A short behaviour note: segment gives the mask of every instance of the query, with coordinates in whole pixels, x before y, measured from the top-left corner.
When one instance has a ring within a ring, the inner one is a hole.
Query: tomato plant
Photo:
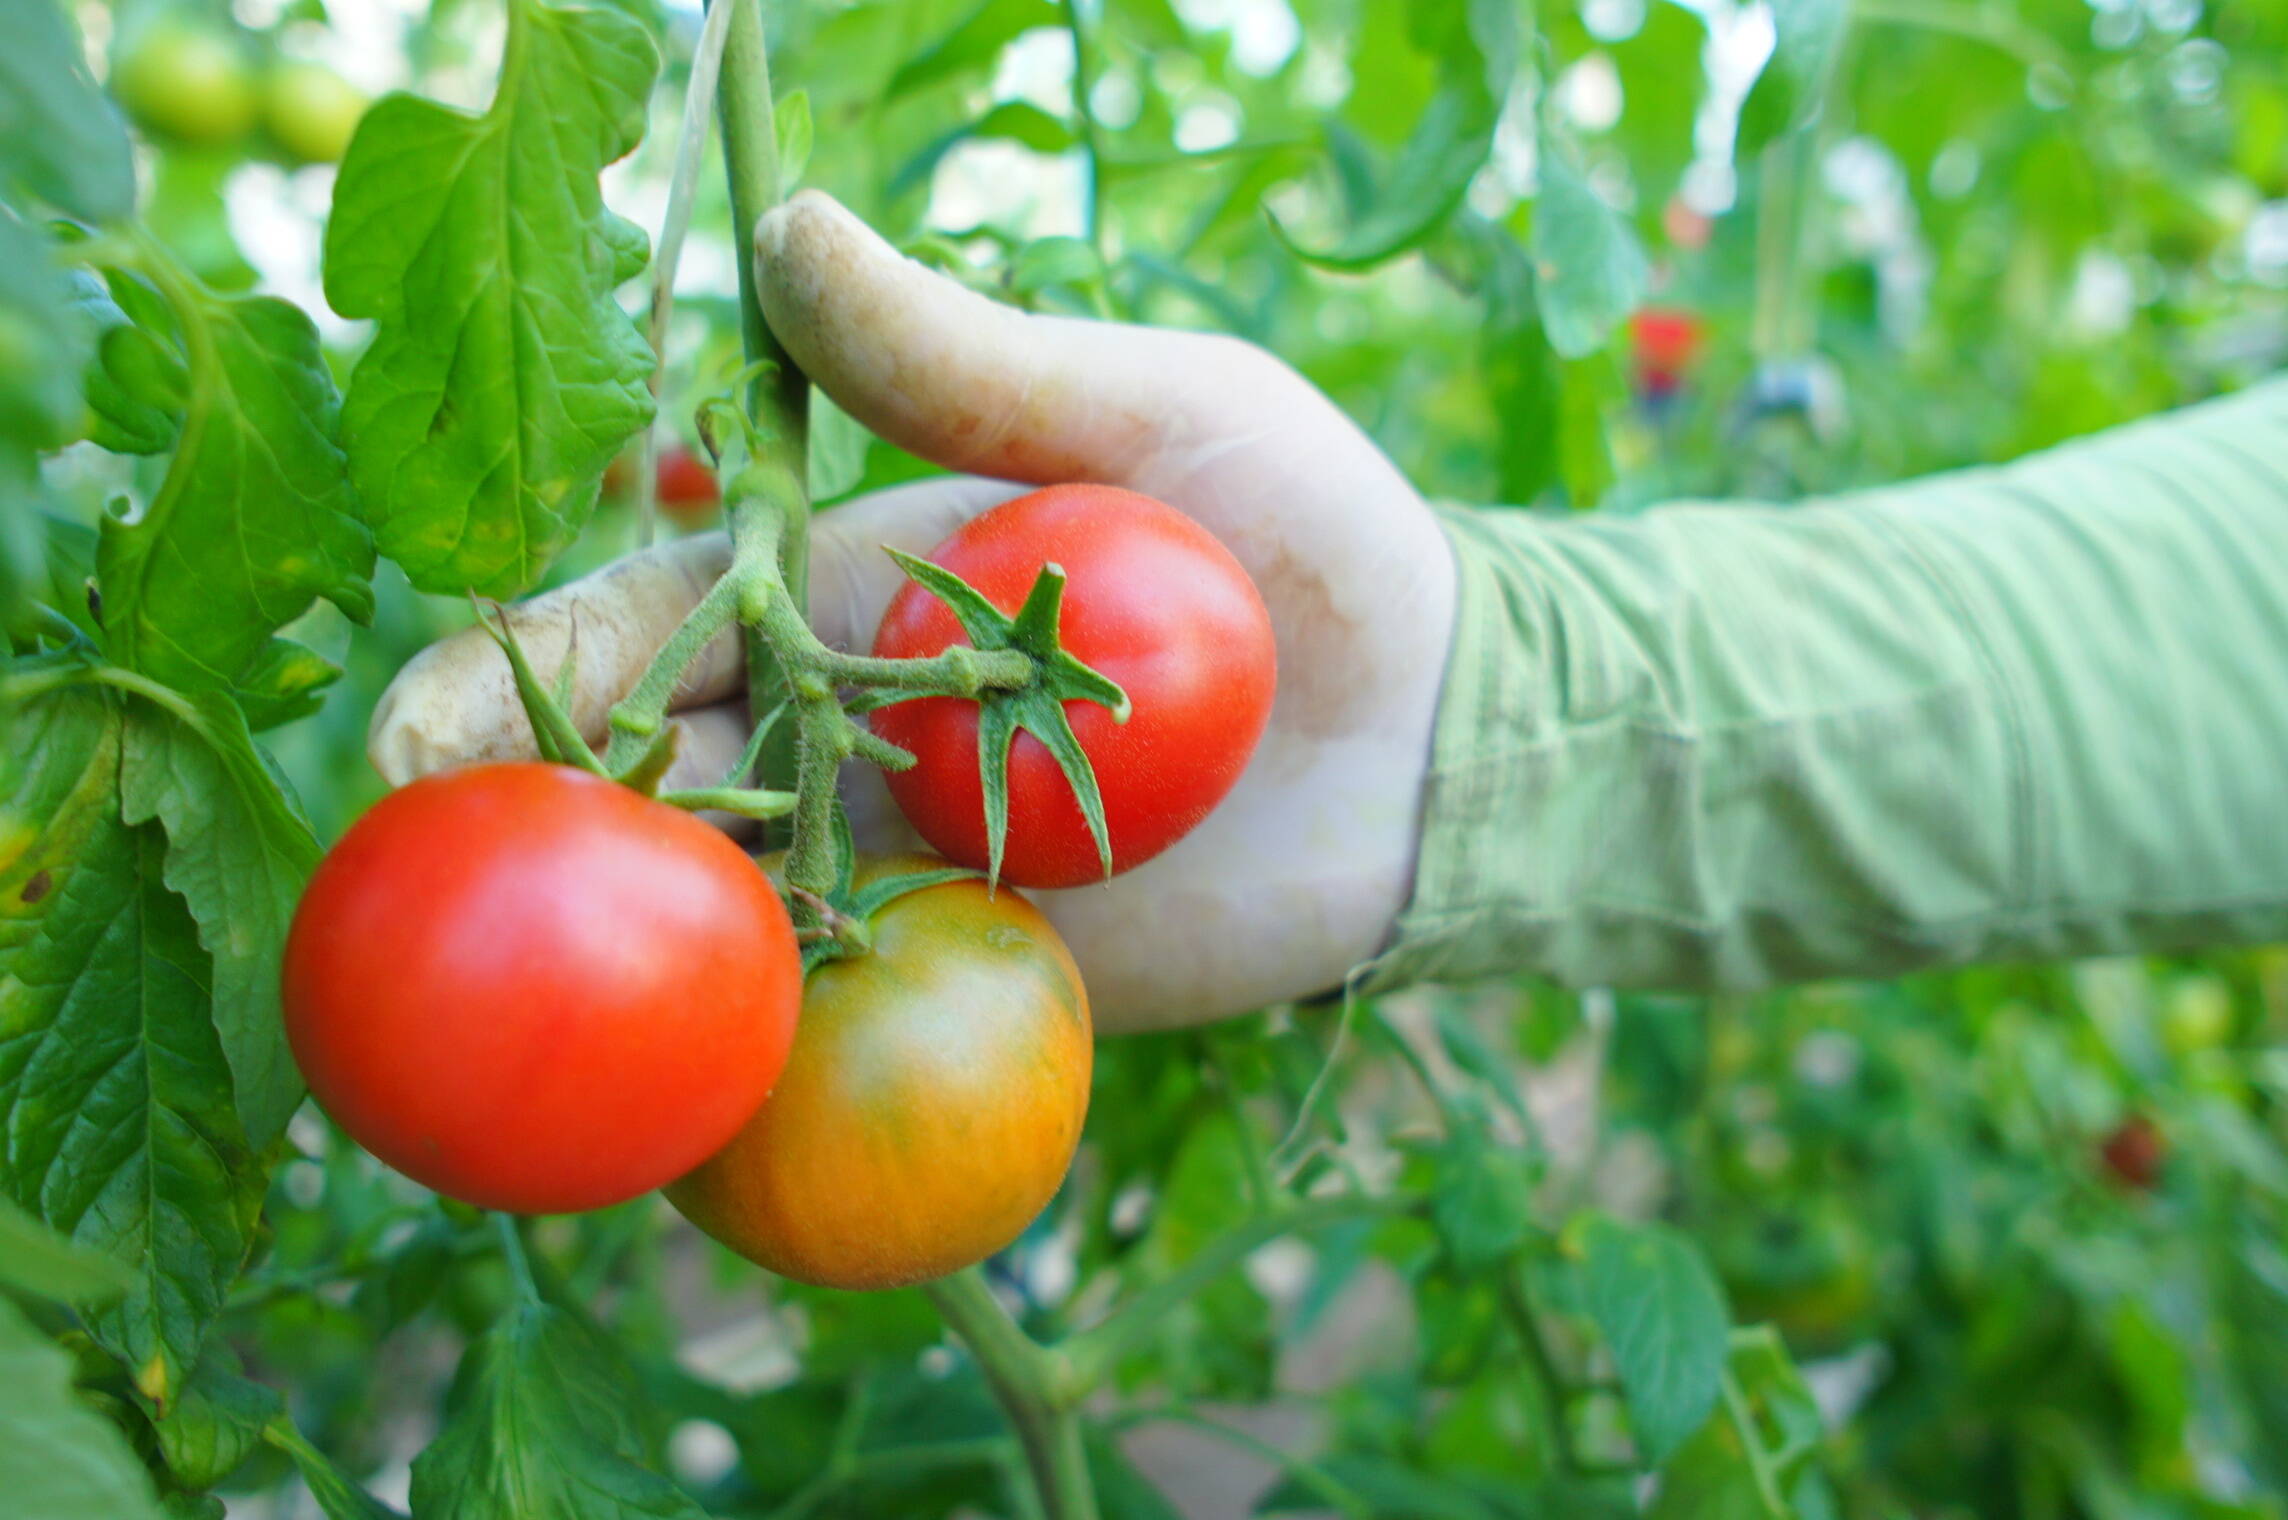
[[[821,966],[806,985],[795,1049],[779,1086],[734,1141],[667,1191],[680,1210],[737,1253],[796,1281],[841,1288],[901,1287],[937,1278],[1001,1250],[1034,1220],[1064,1178],[1088,1107],[1092,1043],[1085,991],[1068,951],[1044,918],[1015,892],[990,893],[980,880],[950,881],[896,898],[873,915],[870,953]],[[856,875],[860,888],[897,870],[928,870],[937,861],[866,860]]]
[[[1212,535],[1164,504],[1114,487],[1069,484],[1023,495],[975,518],[930,552],[929,560],[960,575],[1002,613],[1017,614],[1044,565],[1060,566],[1068,578],[1059,631],[1064,649],[1121,686],[1133,708],[1124,719],[1100,703],[1068,702],[1067,718],[1099,781],[1112,872],[1127,870],[1167,848],[1196,826],[1236,783],[1267,722],[1274,694],[1276,657],[1269,615],[1247,574]],[[983,869],[991,858],[985,789],[979,769],[980,707],[963,699],[937,698],[898,704],[874,716],[875,732],[916,754],[916,765],[889,775],[891,794],[925,840],[952,860]],[[999,874],[1023,887],[1077,886],[1106,874],[1073,785],[1048,745],[1020,730],[1008,750],[1007,834]],[[891,602],[873,642],[876,655],[903,659],[932,655],[967,638],[953,608],[911,584]]]
[[[942,847],[990,870],[978,703],[1037,683],[1052,661],[1017,645],[945,657],[970,631],[942,596],[910,590],[892,629],[913,701],[859,654],[804,639],[809,512],[941,475],[811,387],[751,300],[757,212],[799,183],[827,188],[892,243],[992,300],[1058,319],[1220,330],[1277,351],[1435,500],[1545,511],[1582,525],[1673,499],[1785,501],[2006,459],[2247,383],[2288,363],[2288,16],[2271,0],[1498,4],[1445,0],[433,0],[12,0],[0,5],[0,1263],[0,1509],[45,1520],[742,1517],[1711,1516],[2277,1517],[2287,1496],[2288,954],[2263,948],[1692,997],[1514,982],[1287,1005],[1216,1026],[1086,1042],[1069,969],[1012,881],[1102,875],[1073,779],[1015,722],[1003,885],[852,859],[818,775],[927,750],[900,788]],[[492,737],[552,754],[516,830],[429,815],[436,782],[387,798],[363,747],[392,673],[503,600],[601,568],[647,531],[610,464],[707,436],[734,570],[683,634],[767,646],[747,717],[778,717],[745,766],[693,771],[735,700],[667,727],[673,657],[613,712],[552,696],[626,629],[593,617],[521,674],[541,726]],[[1241,700],[1163,709],[1185,764],[1144,766],[1157,677],[1119,632],[1230,584],[1177,523],[1094,537],[964,548],[957,568],[1010,627],[1053,558],[1067,720],[1126,866],[1216,807],[1270,698],[1269,646],[1221,624]],[[645,975],[641,944],[769,888],[694,812],[773,830],[788,907],[767,951]],[[800,956],[811,990],[774,1097],[673,1192],[759,1267],[652,1197],[538,1219],[484,1214],[449,1194],[542,1208],[623,1198],[698,1158],[766,1081],[768,1031],[729,1016]],[[389,899],[408,934],[294,930],[347,911],[340,866],[386,835],[415,871]],[[480,862],[525,860],[544,884],[474,908]],[[294,1042],[315,1009],[339,1018],[304,1090]],[[526,1073],[472,1048],[491,1039],[546,1059]]]
[[[655,471],[657,498],[661,509],[672,518],[687,524],[701,523],[712,517],[720,503],[720,488],[713,470],[690,448],[679,444],[662,451]]]
[[[322,860],[302,898],[284,954],[285,1027],[303,1076],[330,1117],[379,1158],[441,1193],[493,1208],[546,1214],[606,1207],[667,1183],[707,1158],[749,1120],[785,1066],[801,989],[794,933],[774,890],[735,846],[693,817],[568,767],[496,763],[441,773],[393,792],[365,814]]]

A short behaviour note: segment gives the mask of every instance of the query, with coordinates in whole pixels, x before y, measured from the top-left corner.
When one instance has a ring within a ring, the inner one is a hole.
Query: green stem
[[[502,1253],[521,1295],[527,1302],[538,1303],[542,1297],[515,1216],[505,1213],[496,1213],[494,1217],[502,1245]]]
[[[1060,1350],[1044,1348],[1024,1333],[992,1293],[978,1270],[973,1266],[924,1286],[943,1319],[970,1349],[1016,1431],[1049,1520],[1097,1520],[1098,1510],[1088,1469],[1077,1402],[1088,1384],[1073,1379],[1071,1366]]]
[[[780,579],[797,614],[806,607],[809,513],[806,487],[808,383],[770,331],[760,304],[753,236],[759,219],[784,198],[761,0],[710,0],[710,4],[735,6],[725,44],[722,83],[718,100],[731,202],[745,352],[751,365],[759,366],[747,400],[760,434],[787,475],[776,550]],[[746,638],[749,711],[766,713],[785,700],[790,685],[766,641],[751,631]],[[794,783],[798,767],[799,731],[785,730],[765,744],[758,759],[758,778],[765,786],[784,787]]]
[[[1083,141],[1089,168],[1088,190],[1084,206],[1084,236],[1100,256],[1106,251],[1102,209],[1105,156],[1101,129],[1093,113],[1092,97],[1095,75],[1077,0],[1063,0],[1063,14],[1074,52],[1074,78],[1073,89],[1075,113],[1081,123]]]
[[[1778,1477],[1743,1390],[1728,1368],[1721,1376],[1722,1398],[1728,1418],[1739,1438],[1755,1485],[1760,1506],[1768,1520],[1789,1520],[1793,1512],[1780,1489]]]
[[[701,599],[657,653],[636,686],[610,710],[610,742],[603,762],[615,775],[623,771],[641,756],[660,729],[682,676],[704,648],[735,621],[739,608],[739,585],[727,574]]]
[[[1531,1305],[1511,1271],[1504,1271],[1500,1285],[1501,1304],[1543,1390],[1544,1438],[1562,1466],[1569,1472],[1580,1473],[1582,1466],[1568,1420],[1567,1403],[1573,1390],[1560,1371]]]
[[[1079,1387],[1094,1387],[1108,1376],[1121,1357],[1156,1333],[1164,1316],[1214,1279],[1232,1269],[1268,1242],[1288,1234],[1306,1232],[1337,1223],[1407,1212],[1416,1206],[1408,1200],[1349,1196],[1312,1200],[1249,1220],[1216,1239],[1169,1275],[1150,1283],[1092,1327],[1066,1339],[1062,1348]]]

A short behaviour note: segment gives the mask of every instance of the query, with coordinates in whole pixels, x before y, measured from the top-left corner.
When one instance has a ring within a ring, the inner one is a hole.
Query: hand
[[[827,644],[863,650],[902,576],[881,546],[923,554],[965,520],[1032,484],[1087,480],[1128,486],[1178,507],[1216,534],[1254,578],[1272,614],[1279,654],[1279,690],[1267,732],[1237,788],[1191,836],[1108,885],[1033,894],[1067,939],[1085,977],[1099,1028],[1114,1031],[1195,1023],[1330,989],[1381,948],[1410,890],[1419,810],[1456,595],[1450,550],[1423,501],[1387,458],[1326,398],[1267,352],[1227,337],[1028,315],[995,304],[903,258],[829,197],[808,191],[758,224],[759,281],[771,328],[811,379],[882,438],[967,475],[879,492],[819,516],[811,545],[810,615]],[[513,624],[543,674],[555,670],[570,640],[577,663],[573,717],[600,736],[607,710],[728,561],[720,535],[655,548],[516,609]],[[368,753],[393,785],[442,766],[531,753],[531,737],[501,655],[472,629],[422,652],[400,675],[376,710]],[[718,777],[744,740],[737,645],[725,639],[696,662],[679,697],[685,744],[676,785]],[[860,762],[846,771],[845,792],[861,847],[880,850],[911,844],[876,773]]]

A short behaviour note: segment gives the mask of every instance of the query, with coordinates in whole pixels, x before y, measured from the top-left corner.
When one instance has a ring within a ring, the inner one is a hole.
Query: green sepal
[[[480,624],[504,654],[510,664],[516,687],[534,731],[536,747],[543,760],[577,767],[602,777],[609,774],[558,700],[540,682],[506,618],[505,609],[497,602],[488,602],[471,595]]]
[[[671,723],[663,723],[640,756],[612,779],[648,795],[658,795],[660,785],[677,757],[681,729]]]
[[[869,927],[874,914],[903,896],[956,881],[983,879],[983,873],[968,868],[951,866],[931,870],[902,873],[877,879],[861,890],[852,888],[855,851],[839,855],[842,871],[840,885],[823,899],[827,910],[837,918]],[[806,940],[801,946],[802,968],[806,977],[820,965],[866,953],[871,945],[871,932],[850,936],[828,933]],[[836,815],[842,848],[849,845],[848,824],[838,805]]]
[[[989,690],[979,696],[978,753],[988,841],[988,883],[997,886],[1005,846],[1008,814],[1008,756],[1017,732],[1029,732],[1049,750],[1071,787],[1094,841],[1105,878],[1112,876],[1112,855],[1100,788],[1092,766],[1065,713],[1065,701],[1086,699],[1110,710],[1116,723],[1126,723],[1133,707],[1117,683],[1072,656],[1060,643],[1061,600],[1067,578],[1060,565],[1044,565],[1014,619],[1004,614],[952,570],[891,548],[886,550],[912,581],[947,605],[977,650],[1015,650],[1031,657],[1039,668],[1034,680],[1022,688]],[[873,694],[875,707],[923,694],[887,689]]]

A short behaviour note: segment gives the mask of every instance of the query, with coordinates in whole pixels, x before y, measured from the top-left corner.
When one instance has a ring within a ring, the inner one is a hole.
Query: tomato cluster
[[[139,13],[124,26],[111,63],[110,89],[132,120],[159,141],[200,148],[232,147],[253,138],[259,128],[267,148],[290,162],[339,162],[369,102],[364,93],[324,63],[266,54],[260,38],[190,10]]]
[[[978,702],[988,697],[907,699],[875,713],[875,730],[917,757],[891,784],[910,821],[946,856],[859,859],[829,905],[864,926],[810,969],[772,871],[686,812],[569,765],[483,764],[423,778],[382,799],[328,853],[303,896],[286,949],[283,992],[289,1041],[313,1093],[341,1127],[393,1167],[440,1192],[504,1211],[550,1212],[598,1208],[658,1187],[701,1228],[768,1269],[818,1285],[875,1289],[927,1281],[999,1251],[1031,1222],[1063,1181],[1087,1114],[1093,1045],[1081,972],[1046,917],[1016,892],[986,883]],[[1064,651],[1126,694],[1125,719],[1089,700],[1063,703],[1102,799],[1115,871],[1155,856],[1195,826],[1234,785],[1269,717],[1275,668],[1269,616],[1242,568],[1207,532],[1157,501],[1104,486],[1043,490],[986,512],[932,554],[1002,612],[1015,612],[1045,567],[1062,567],[1068,593],[1056,632]],[[1073,885],[1103,874],[1070,777],[1030,733],[1017,733],[1008,758],[1007,881]],[[952,613],[911,587],[885,613],[874,648],[888,658],[928,658],[964,637]]]

